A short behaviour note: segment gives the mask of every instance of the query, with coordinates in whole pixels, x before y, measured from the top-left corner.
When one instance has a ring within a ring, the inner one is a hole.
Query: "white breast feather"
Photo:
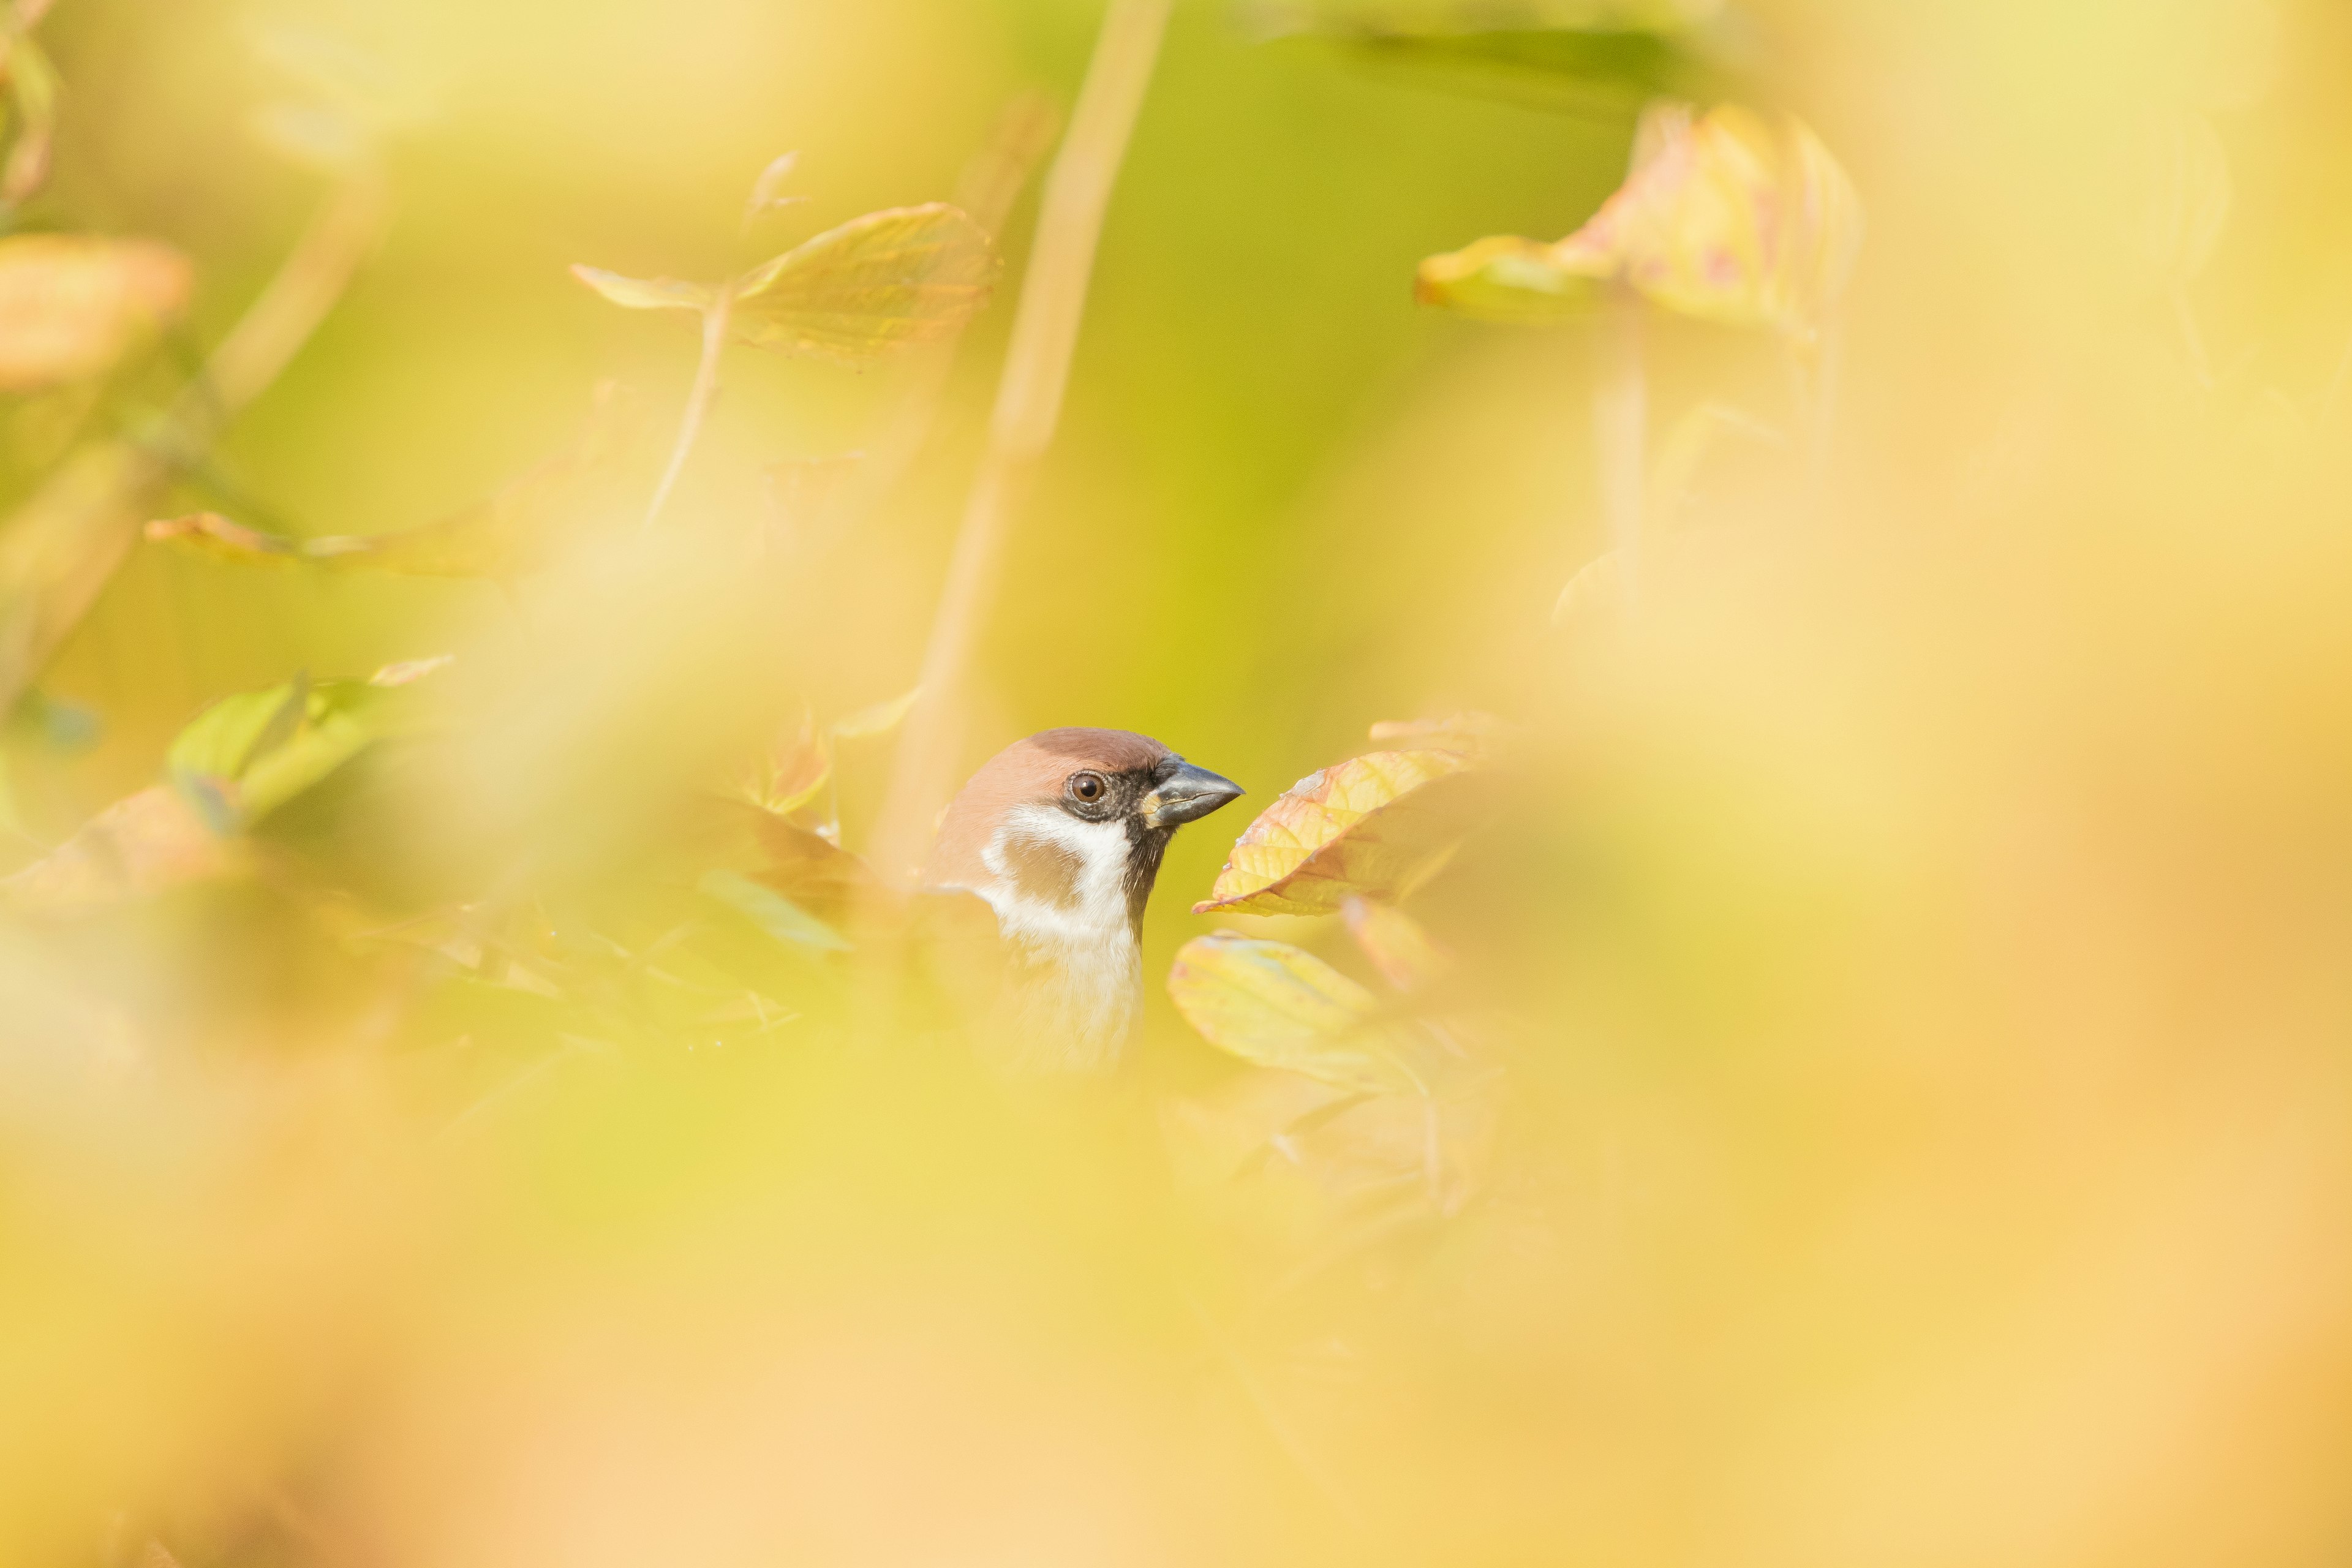
[[[1129,920],[1125,882],[1130,847],[1122,823],[1087,823],[1050,805],[1025,805],[1011,811],[981,856],[992,878],[972,890],[995,910],[1001,931],[1031,968],[1022,982],[1013,1028],[1014,1067],[1076,1068],[1107,1068],[1114,1063],[1140,1004],[1141,957]],[[1008,864],[1007,845],[1017,837],[1045,842],[1076,857],[1076,899],[1066,905],[1038,897],[1021,887]]]

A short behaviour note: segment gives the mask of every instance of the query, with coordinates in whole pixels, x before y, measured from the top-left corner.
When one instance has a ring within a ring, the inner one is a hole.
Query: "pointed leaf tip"
[[[708,309],[715,300],[715,291],[709,286],[667,278],[641,279],[576,263],[569,269],[576,279],[605,300],[623,308],[637,310],[687,310],[699,311]]]

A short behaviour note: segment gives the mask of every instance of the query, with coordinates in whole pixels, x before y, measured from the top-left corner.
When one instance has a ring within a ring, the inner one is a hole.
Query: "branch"
[[[875,847],[875,863],[887,876],[905,877],[919,860],[937,811],[947,796],[961,739],[958,726],[968,664],[994,584],[1010,523],[1056,429],[1105,213],[1156,61],[1171,0],[1113,0],[1094,50],[1069,132],[1046,183],[1032,261],[1021,294],[985,451],[973,482],[928,641],[920,680],[921,694],[899,745]]]

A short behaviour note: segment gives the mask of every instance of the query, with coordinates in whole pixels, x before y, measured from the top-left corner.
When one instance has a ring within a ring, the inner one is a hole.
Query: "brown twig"
[[[805,571],[824,557],[838,538],[873,510],[896,488],[928,443],[963,337],[961,333],[922,349],[887,423],[834,494],[813,509],[818,520],[799,543],[798,562]],[[1000,235],[1021,192],[1057,136],[1061,123],[1058,108],[1039,93],[1023,93],[1005,108],[988,142],[969,160],[951,197],[992,238]]]
[[[965,672],[994,584],[1008,528],[1057,426],[1105,212],[1153,69],[1170,10],[1170,0],[1113,0],[1093,53],[1067,136],[1047,180],[1032,261],[1022,289],[985,452],[972,484],[926,647],[919,697],[899,747],[876,842],[875,863],[887,877],[906,877],[919,859],[957,760]]]

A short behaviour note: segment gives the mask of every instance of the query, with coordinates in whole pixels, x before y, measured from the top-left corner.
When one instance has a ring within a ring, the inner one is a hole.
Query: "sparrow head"
[[[1033,1042],[1023,1045],[1024,1057],[1049,1065],[1104,1065],[1112,1058],[1139,1004],[1141,978],[1139,940],[1143,913],[1167,845],[1178,826],[1208,815],[1244,793],[1229,780],[1187,763],[1153,739],[1123,731],[1071,728],[1047,731],[1013,743],[983,765],[950,805],[923,879],[929,888],[968,889],[992,907],[1001,931],[1032,973],[1021,1012]]]
[[[1229,780],[1190,763],[1149,737],[1122,731],[1067,728],[1043,731],[1006,747],[980,769],[950,805],[924,879],[928,886],[966,888],[1000,905],[999,899],[1061,911],[1074,923],[1119,923],[1138,929],[1169,838],[1178,826],[1206,816],[1244,793]]]

